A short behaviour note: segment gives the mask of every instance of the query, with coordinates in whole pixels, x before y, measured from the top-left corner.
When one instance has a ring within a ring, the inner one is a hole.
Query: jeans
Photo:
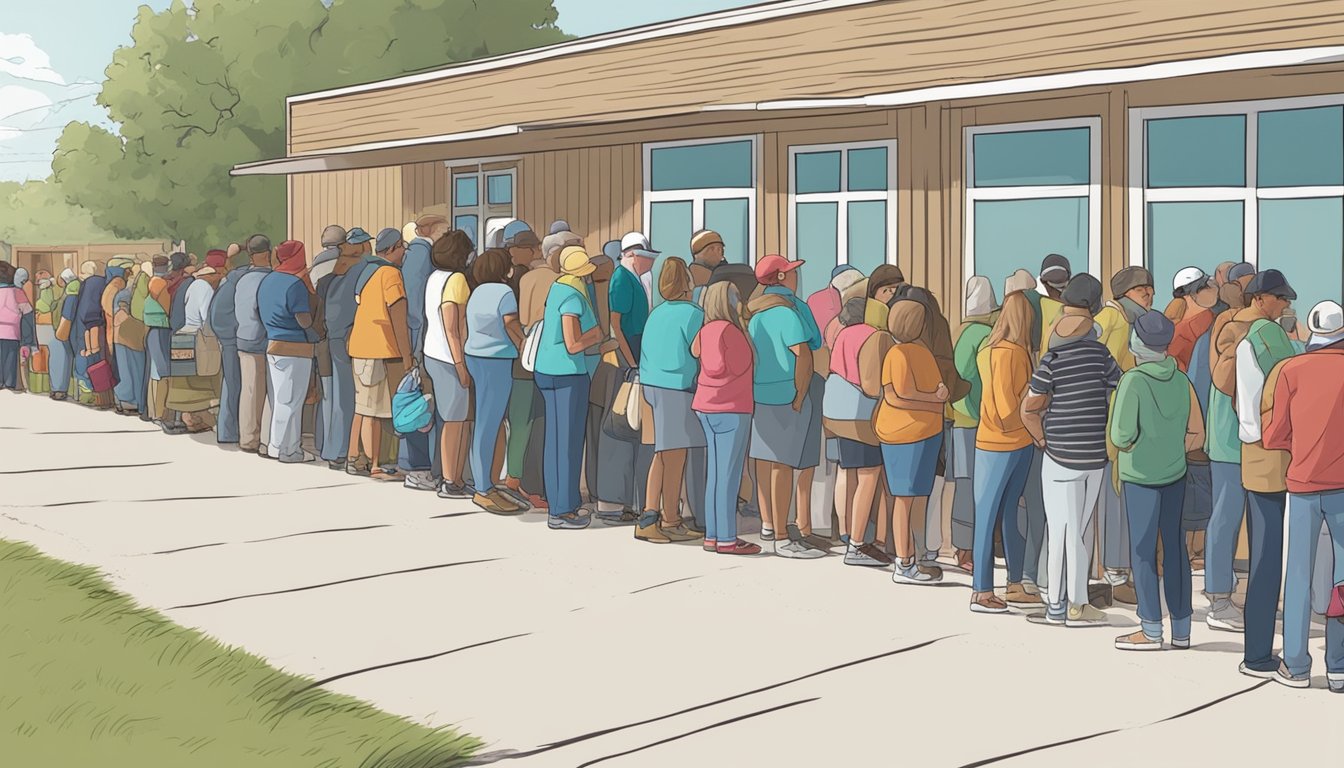
[[[326,428],[321,457],[327,461],[339,461],[347,458],[354,413],[354,379],[352,363],[345,339],[328,339],[332,366],[332,375],[330,379],[330,390],[323,393],[324,401],[330,403],[330,422]]]
[[[973,589],[976,593],[993,591],[993,574],[994,568],[993,541],[995,528],[1002,526],[1002,535],[1008,570],[1008,583],[1019,583],[1022,579],[1025,550],[1025,541],[1017,524],[1017,503],[1026,485],[1035,448],[1030,445],[1020,449],[1000,452],[976,449],[974,477],[975,516]]]
[[[1329,528],[1330,517],[1340,521],[1335,527],[1344,530],[1344,489],[1329,492],[1310,494],[1289,494],[1287,512],[1287,560],[1285,564],[1283,607],[1283,659],[1293,676],[1310,674],[1312,662],[1308,647],[1312,606],[1313,576],[1318,564],[1318,544],[1323,526]],[[1344,646],[1329,641],[1330,628],[1341,623],[1330,619],[1327,623],[1327,669],[1334,673],[1344,673]],[[1329,584],[1344,583],[1344,559],[1339,556],[1339,544],[1344,544],[1344,537],[1336,537],[1330,529],[1335,543],[1333,572]],[[1330,649],[1338,649],[1342,652],[1335,667],[1329,664]]]
[[[267,385],[268,399],[271,405],[271,424],[267,454],[283,462],[302,462],[305,456],[302,446],[302,416],[314,363],[313,358],[267,354]]]
[[[1240,529],[1247,502],[1247,493],[1242,485],[1240,464],[1227,462],[1210,462],[1213,496],[1211,517],[1208,523],[1205,545],[1205,564],[1204,591],[1209,594],[1228,595],[1234,591],[1235,583],[1233,564]]]
[[[117,344],[114,350],[119,378],[114,390],[115,398],[122,403],[132,405],[141,413],[145,413],[144,380],[147,374],[147,367],[146,353],[142,350],[136,350]]]
[[[1048,577],[1050,608],[1053,613],[1062,613],[1069,604],[1080,605],[1088,602],[1088,573],[1093,549],[1095,514],[1105,469],[1076,469],[1063,466],[1047,455],[1042,464],[1042,492],[1047,523]]]
[[[1117,491],[1114,481],[1115,463],[1108,463],[1104,471],[1098,512],[1099,532],[1102,543],[1102,559],[1103,567],[1113,570],[1126,571],[1130,568],[1130,546],[1128,520],[1125,513],[1123,496]]]
[[[536,386],[540,390],[545,409],[546,424],[543,463],[543,482],[551,516],[560,516],[578,511],[581,503],[579,486],[582,462],[586,412],[591,381],[586,374],[553,376],[537,372],[535,376]]]
[[[1015,519],[1020,521],[1022,533],[1025,538],[1024,576],[1040,586],[1043,580],[1040,570],[1045,559],[1044,555],[1046,527],[1046,519],[1042,491],[1042,468],[1043,452],[1034,451],[1032,461],[1022,495],[1022,505]]]
[[[1131,559],[1134,585],[1138,598],[1138,613],[1144,634],[1151,640],[1160,640],[1163,635],[1162,611],[1156,558],[1159,534],[1163,545],[1163,575],[1161,580],[1171,618],[1173,639],[1189,639],[1192,612],[1191,571],[1181,521],[1185,491],[1185,477],[1165,486],[1150,486],[1124,482],[1123,491],[1131,541]]]
[[[1211,518],[1212,504],[1212,485],[1210,463],[1187,462],[1187,467],[1185,500],[1183,504],[1182,521],[1183,531],[1206,531]]]
[[[16,339],[0,339],[0,388],[16,389],[18,385],[20,354],[20,342]]]
[[[736,507],[740,483],[745,462],[750,433],[750,414],[697,412],[697,416],[705,432],[707,445],[704,451],[709,469],[703,505],[706,542],[733,543],[737,537]]]
[[[69,389],[73,363],[73,353],[68,342],[56,340],[49,345],[50,360],[49,365],[51,393],[67,394]]]
[[[220,339],[221,355],[221,385],[219,409],[216,430],[218,443],[225,444],[239,443],[239,411],[241,380],[241,369],[235,341]]]
[[[642,512],[644,508],[645,481],[649,474],[653,456],[653,446],[636,442],[626,442],[610,436],[604,430],[598,437],[598,459],[600,470],[597,477],[597,499],[606,504],[619,505],[623,508]]]
[[[472,434],[470,461],[475,488],[480,495],[489,492],[494,486],[493,466],[498,435],[504,419],[513,385],[512,370],[513,359],[476,357],[467,355],[466,364],[474,384],[475,419]]]
[[[688,448],[684,476],[684,480],[686,488],[686,503],[699,529],[703,531],[706,524],[707,515],[705,504],[707,497],[707,480],[708,470],[707,449],[702,447]]]
[[[1247,532],[1250,555],[1250,570],[1244,612],[1244,661],[1248,667],[1258,670],[1276,670],[1280,661],[1273,654],[1276,619],[1283,577],[1283,541],[1286,498],[1284,493],[1264,493],[1248,492]]]
[[[951,431],[951,440],[947,443],[949,460],[953,482],[953,499],[951,521],[951,535],[953,547],[960,550],[971,550],[974,546],[975,505],[974,496],[974,447],[976,428],[964,428],[954,427]]]

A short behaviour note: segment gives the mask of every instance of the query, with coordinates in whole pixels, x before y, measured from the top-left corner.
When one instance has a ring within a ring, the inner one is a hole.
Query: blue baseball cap
[[[515,220],[505,226],[503,233],[503,247],[507,248],[514,247],[539,246],[541,241],[532,229],[525,221]]]
[[[398,229],[389,227],[381,230],[377,236],[375,243],[375,253],[384,253],[390,250],[403,240],[402,232]]]
[[[360,227],[353,227],[347,233],[346,240],[347,244],[358,245],[372,241],[373,237]]]
[[[603,246],[602,253],[615,263],[619,263],[622,257],[622,252],[620,240],[609,240]]]

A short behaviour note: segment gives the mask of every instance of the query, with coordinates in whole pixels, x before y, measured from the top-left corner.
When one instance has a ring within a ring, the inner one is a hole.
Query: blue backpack
[[[403,377],[392,399],[392,424],[395,432],[403,437],[419,432],[427,432],[432,429],[434,418],[432,396],[422,393],[419,370],[415,367]]]

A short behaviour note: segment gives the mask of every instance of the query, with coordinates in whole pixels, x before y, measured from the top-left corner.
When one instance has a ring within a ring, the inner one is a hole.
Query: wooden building
[[[1344,278],[1344,3],[1301,0],[975,0],[786,0],[582,39],[379,82],[288,98],[288,156],[239,165],[233,174],[287,174],[289,231],[314,253],[324,225],[399,226],[429,207],[448,207],[460,226],[480,232],[491,217],[517,216],[540,230],[563,218],[595,249],[631,230],[646,230],[660,249],[685,256],[691,230],[708,226],[724,234],[730,258],[747,261],[774,251],[809,260],[803,277],[810,288],[824,283],[836,263],[898,263],[911,281],[958,298],[966,276],[985,273],[997,286],[1017,266],[1036,270],[1045,253],[1057,252],[1103,279],[1130,262],[1152,266],[1161,298],[1177,268],[1241,260],[1280,268],[1299,283],[1300,304],[1339,296]]]
[[[47,245],[12,245],[12,263],[29,271],[30,275],[35,275],[43,269],[56,276],[67,267],[78,274],[81,263],[92,261],[104,268],[108,260],[119,255],[133,256],[140,260],[145,260],[161,253],[167,253],[172,245],[167,241],[128,241],[118,243]]]

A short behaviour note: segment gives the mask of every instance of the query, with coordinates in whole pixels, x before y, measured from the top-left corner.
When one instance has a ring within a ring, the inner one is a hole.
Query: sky
[[[117,47],[130,43],[130,30],[140,5],[162,10],[170,0],[0,0],[0,181],[46,178],[50,172],[50,158],[63,126],[70,121],[84,121],[111,127],[106,114],[95,102],[104,71]],[[581,37],[655,22],[754,4],[762,0],[677,0],[673,2],[644,2],[633,0],[555,0],[561,29]]]

